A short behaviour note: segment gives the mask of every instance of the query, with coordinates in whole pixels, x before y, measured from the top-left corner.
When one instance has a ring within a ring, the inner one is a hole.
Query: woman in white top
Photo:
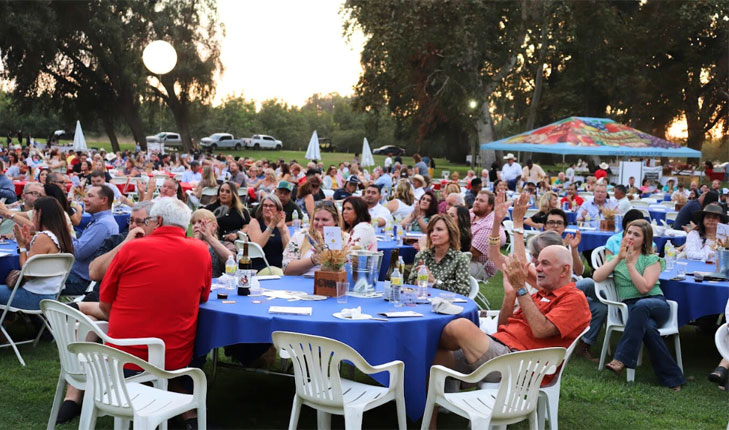
[[[314,248],[314,244],[310,237],[323,237],[323,228],[326,226],[335,226],[342,227],[342,222],[338,211],[333,201],[329,200],[322,200],[315,203],[313,213],[312,221],[308,230],[299,230],[289,241],[284,251],[282,263],[285,275],[311,275],[320,268],[320,257]],[[343,243],[347,242],[349,236],[343,235]]]
[[[24,265],[28,258],[36,255],[49,254],[56,254],[60,252],[73,254],[73,243],[65,222],[64,212],[57,200],[52,197],[41,197],[33,203],[35,208],[33,222],[37,232],[31,239],[30,226],[21,227],[16,224],[14,228],[16,240],[20,250],[19,255],[20,267]],[[50,278],[34,278],[26,280],[16,291],[11,303],[13,307],[32,310],[38,310],[40,301],[44,299],[55,299],[62,285],[63,275]],[[0,303],[7,304],[13,291],[14,285],[0,285]]]
[[[343,201],[342,208],[343,232],[350,234],[349,242],[355,246],[368,251],[377,251],[377,242],[374,228],[371,223],[371,217],[369,212],[367,203],[360,197],[354,196],[350,196]]]
[[[385,206],[391,212],[393,219],[403,219],[412,213],[414,209],[413,204],[415,200],[414,194],[412,188],[407,180],[401,179],[403,180],[398,181],[393,197]]]
[[[719,205],[715,204],[708,204],[699,215],[698,224],[696,228],[688,233],[686,243],[685,252],[686,258],[694,260],[713,261],[715,254],[715,249],[717,240],[725,241],[729,236],[729,226],[726,224],[727,220],[727,216]]]
[[[326,190],[335,190],[340,188],[339,182],[337,178],[337,170],[334,165],[330,165],[327,170],[326,174],[322,179],[322,188]]]

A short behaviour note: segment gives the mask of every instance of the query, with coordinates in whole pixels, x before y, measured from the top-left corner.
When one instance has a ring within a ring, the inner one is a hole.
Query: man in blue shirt
[[[717,202],[719,198],[718,193],[713,191],[709,191],[701,194],[697,199],[692,200],[688,200],[678,213],[671,228],[678,230],[682,229],[687,230],[692,228],[691,223],[693,220],[693,215],[701,210],[709,204]]]
[[[192,161],[190,164],[190,170],[185,171],[182,176],[181,182],[191,183],[189,182],[200,182],[202,179],[200,164],[198,161]]]
[[[111,213],[111,209],[114,198],[114,192],[107,186],[93,186],[88,191],[84,201],[85,211],[91,215],[91,220],[79,238],[73,240],[75,261],[67,280],[62,295],[80,295],[84,293],[90,282],[88,266],[94,257],[97,250],[109,236],[119,233],[119,227]]]
[[[385,168],[384,173],[382,168],[378,167],[374,169],[374,173],[375,179],[374,184],[379,187],[383,196],[389,197],[391,191],[392,185],[392,178],[389,172],[389,168]]]
[[[0,160],[0,198],[6,198],[5,203],[13,203],[17,200],[17,196],[15,192],[15,187],[13,183],[6,175],[2,173],[4,170],[4,163]]]

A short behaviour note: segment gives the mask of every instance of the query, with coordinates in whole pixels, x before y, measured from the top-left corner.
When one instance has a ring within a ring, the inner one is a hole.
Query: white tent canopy
[[[317,132],[315,129],[310,140],[305,157],[306,159],[320,161],[321,157]]]
[[[73,146],[73,150],[78,152],[79,151],[88,151],[88,150],[81,126],[80,122],[81,121],[77,120],[74,137]]]
[[[365,167],[370,166],[374,166],[375,164],[374,159],[366,136],[363,141],[362,155],[361,162],[361,166]]]

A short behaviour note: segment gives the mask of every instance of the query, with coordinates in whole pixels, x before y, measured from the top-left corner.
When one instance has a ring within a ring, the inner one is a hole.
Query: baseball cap
[[[277,189],[288,190],[289,192],[293,191],[294,185],[291,183],[287,181],[281,180],[283,181],[280,181],[277,187]]]
[[[347,182],[358,184],[361,182],[359,178],[355,175],[350,175],[347,180]]]

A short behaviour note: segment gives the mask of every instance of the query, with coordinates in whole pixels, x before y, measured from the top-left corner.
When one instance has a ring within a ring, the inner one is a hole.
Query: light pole
[[[478,102],[474,99],[469,99],[468,106],[470,110],[469,117],[473,121],[473,112],[478,106]],[[475,168],[476,160],[476,152],[475,147],[472,143],[470,146],[471,159],[470,168],[473,169]],[[476,147],[478,144],[478,132],[477,130]]]
[[[177,60],[177,55],[173,46],[168,42],[161,40],[156,40],[148,44],[144,49],[142,57],[145,67],[151,72],[156,75],[161,84],[161,75],[168,73],[175,67]],[[162,99],[160,96],[160,108],[159,127],[161,132],[162,124]]]

